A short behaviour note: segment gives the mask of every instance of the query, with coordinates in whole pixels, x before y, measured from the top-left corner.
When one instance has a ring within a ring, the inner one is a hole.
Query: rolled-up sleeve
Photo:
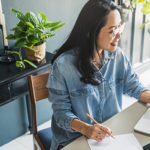
[[[65,80],[64,76],[62,71],[59,70],[62,70],[58,68],[61,66],[56,63],[54,63],[51,69],[47,85],[47,87],[49,90],[49,100],[52,104],[54,118],[56,122],[56,123],[59,127],[65,129],[63,130],[67,130],[71,132],[75,132],[75,131],[71,129],[71,123],[74,118],[78,118],[72,112],[72,108],[70,99]]]
[[[143,91],[147,90],[149,90],[140,83],[138,75],[134,72],[129,61],[126,59],[125,72],[124,88],[124,94],[128,94],[128,95],[137,99],[138,100],[140,100],[140,96]]]

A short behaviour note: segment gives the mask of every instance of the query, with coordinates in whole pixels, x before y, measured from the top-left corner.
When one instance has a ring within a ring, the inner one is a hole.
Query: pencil
[[[86,112],[86,116],[90,118],[95,124],[98,124],[98,122],[94,119],[87,113]],[[116,138],[112,135],[109,135],[113,138]],[[105,133],[106,131],[102,129]]]

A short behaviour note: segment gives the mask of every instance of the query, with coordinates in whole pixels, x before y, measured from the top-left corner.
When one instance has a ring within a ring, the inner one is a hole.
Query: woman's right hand
[[[109,129],[109,128],[102,125],[98,123],[98,124],[91,125],[87,125],[83,131],[83,133],[81,133],[87,137],[87,138],[92,139],[93,139],[99,142],[103,140],[101,139],[103,139],[107,136],[113,135],[112,134],[112,130]]]
[[[72,129],[77,131],[84,135],[85,136],[90,139],[93,139],[99,142],[100,141],[106,137],[107,136],[111,136],[112,134],[112,130],[111,130],[108,128],[98,123],[93,125],[90,125],[76,118],[74,118],[71,123],[71,127]]]

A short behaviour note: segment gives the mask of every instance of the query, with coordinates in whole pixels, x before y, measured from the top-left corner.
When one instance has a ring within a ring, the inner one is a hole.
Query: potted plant
[[[12,9],[12,12],[16,15],[19,20],[19,22],[15,27],[11,29],[14,33],[7,36],[7,39],[12,40],[16,40],[14,47],[15,48],[20,49],[17,51],[8,51],[6,52],[13,53],[14,53],[18,55],[20,60],[16,62],[16,66],[19,67],[25,68],[25,66],[24,62],[25,62],[33,66],[33,67],[37,67],[30,61],[36,61],[38,62],[42,60],[45,56],[45,50],[46,44],[45,44],[48,39],[49,38],[55,35],[53,32],[58,29],[62,27],[66,23],[61,23],[61,21],[55,22],[47,21],[47,16],[38,10],[38,14],[37,15],[31,11],[24,14],[21,12],[14,9]],[[23,60],[21,53],[22,49],[23,50],[25,49],[27,59],[25,60]]]

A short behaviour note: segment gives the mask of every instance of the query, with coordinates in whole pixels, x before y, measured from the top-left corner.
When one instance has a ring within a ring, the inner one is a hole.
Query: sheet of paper
[[[143,149],[139,143],[138,142],[135,136],[131,133],[132,134],[124,134],[115,136],[115,139],[111,138],[112,137],[107,137],[100,142],[94,141],[96,140],[89,139],[87,140],[91,150],[143,150]]]

